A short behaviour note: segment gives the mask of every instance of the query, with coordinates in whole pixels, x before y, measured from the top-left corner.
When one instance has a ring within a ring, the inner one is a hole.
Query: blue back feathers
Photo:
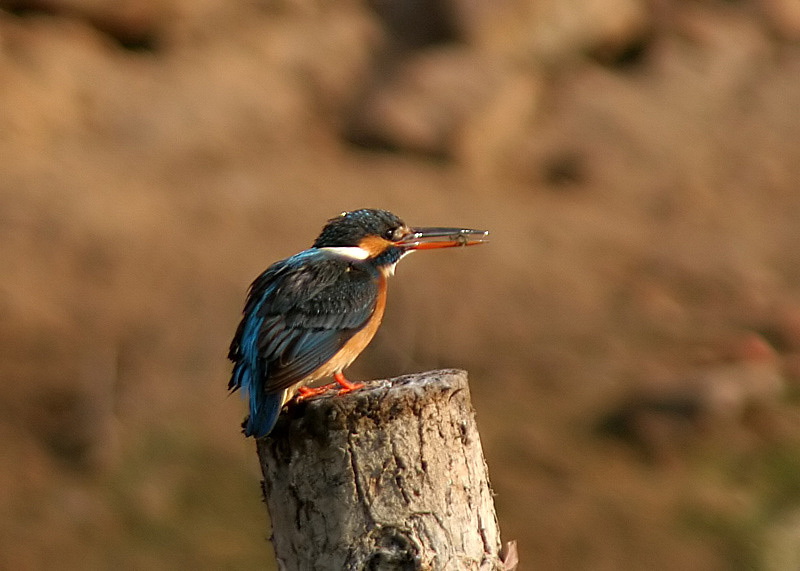
[[[265,437],[273,427],[279,414],[283,397],[282,393],[267,395],[264,390],[265,370],[265,362],[259,357],[258,346],[258,339],[264,317],[258,313],[273,288],[267,288],[253,304],[248,300],[243,318],[230,349],[229,357],[235,362],[229,386],[229,390],[243,389],[243,396],[248,397],[250,414],[245,425],[245,436]]]

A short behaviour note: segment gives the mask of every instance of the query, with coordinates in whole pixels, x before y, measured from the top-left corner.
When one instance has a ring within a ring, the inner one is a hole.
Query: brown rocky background
[[[374,206],[392,209],[413,224],[490,228],[494,242],[478,249],[416,254],[398,268],[383,329],[349,376],[364,379],[448,366],[468,369],[505,540],[518,539],[523,569],[795,569],[800,567],[800,7],[796,0],[503,0],[497,3],[461,0],[0,0],[0,569],[219,569],[272,568],[255,448],[238,433],[245,404],[227,395],[226,351],[250,280],[270,263],[308,246],[326,219],[345,209]]]

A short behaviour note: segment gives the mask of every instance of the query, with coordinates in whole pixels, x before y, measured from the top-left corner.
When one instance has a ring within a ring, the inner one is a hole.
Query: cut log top
[[[306,437],[325,436],[329,431],[344,430],[355,432],[375,426],[382,427],[394,420],[402,413],[418,411],[421,406],[449,400],[457,391],[467,391],[466,401],[469,405],[469,411],[473,414],[468,394],[468,380],[466,371],[455,369],[445,369],[387,379],[364,381],[364,388],[339,397],[335,390],[289,407],[281,416],[270,436],[271,441],[302,434]]]
[[[264,493],[273,525],[273,541],[280,570],[332,569],[476,569],[499,570],[505,568],[499,556],[500,539],[489,483],[469,394],[466,371],[442,370],[365,383],[365,388],[343,395],[325,395],[288,407],[270,436],[257,441],[264,480]]]

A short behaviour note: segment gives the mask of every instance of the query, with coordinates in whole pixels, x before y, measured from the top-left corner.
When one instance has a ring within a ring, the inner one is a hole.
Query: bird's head
[[[362,209],[343,213],[328,222],[314,243],[314,248],[327,248],[354,259],[370,261],[386,272],[391,273],[399,259],[411,251],[474,245],[488,242],[488,231],[457,228],[436,227],[414,228],[407,226],[399,217],[385,210],[375,209]]]

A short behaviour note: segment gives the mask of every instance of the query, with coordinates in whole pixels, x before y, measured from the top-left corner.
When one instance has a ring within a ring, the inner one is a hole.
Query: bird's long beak
[[[396,244],[406,251],[422,250],[476,245],[488,242],[489,231],[469,229],[432,227],[428,228],[412,228],[410,234]]]

